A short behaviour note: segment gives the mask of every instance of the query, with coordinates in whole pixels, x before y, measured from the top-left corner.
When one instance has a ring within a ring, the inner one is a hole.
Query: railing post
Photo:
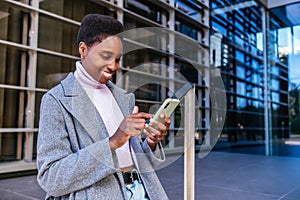
[[[184,200],[194,200],[195,198],[195,137],[195,87],[194,87],[189,90],[185,97],[184,110]]]

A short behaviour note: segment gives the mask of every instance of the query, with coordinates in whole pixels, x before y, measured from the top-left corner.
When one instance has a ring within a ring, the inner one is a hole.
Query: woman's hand
[[[171,123],[170,117],[166,117],[162,114],[161,113],[160,117],[164,122],[162,123],[158,121],[156,121],[152,119],[150,120],[150,124],[145,126],[147,127],[142,131],[148,136],[147,141],[149,145],[152,150],[155,150],[156,146],[157,143],[161,141],[166,137],[167,133],[167,131]]]
[[[144,129],[145,128],[146,120],[147,118],[151,118],[153,116],[150,114],[142,112],[138,112],[139,110],[137,106],[135,106],[132,114],[129,115],[125,117],[119,126],[119,127],[114,135],[110,137],[109,142],[110,140],[110,145],[111,149],[116,149],[124,145],[130,138],[131,137],[136,137],[140,135]]]

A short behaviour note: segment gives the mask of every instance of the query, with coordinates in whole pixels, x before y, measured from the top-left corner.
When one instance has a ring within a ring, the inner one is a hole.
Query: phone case
[[[180,102],[180,100],[179,99],[175,99],[169,98],[167,99],[166,99],[157,111],[153,117],[154,120],[158,121],[163,122],[160,117],[160,114],[164,114],[165,116],[170,117],[173,112]]]

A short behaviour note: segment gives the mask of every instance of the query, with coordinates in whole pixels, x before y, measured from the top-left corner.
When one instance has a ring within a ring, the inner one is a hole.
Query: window
[[[146,18],[151,20],[160,24],[163,24],[164,22],[164,16],[168,16],[166,15],[166,11],[162,9],[158,6],[157,5],[153,5],[149,2],[148,1],[134,0],[125,0],[124,3],[124,7],[129,10],[130,10],[139,15],[146,17]]]
[[[179,74],[183,76],[188,82],[197,83],[198,83],[198,73],[197,69],[194,68],[191,64],[181,61],[177,59],[176,58],[175,65],[175,70],[179,72]],[[181,77],[176,77],[177,79],[181,79]]]
[[[200,6],[193,2],[194,1],[189,1],[185,2],[180,0],[176,0],[175,3],[175,8],[176,8],[180,11],[187,15],[193,19],[197,21],[203,22],[203,17],[202,19],[203,12]],[[201,11],[198,10],[201,9]]]
[[[196,30],[186,23],[184,22],[182,22],[178,20],[176,20],[175,25],[176,23],[175,30],[177,31],[184,34],[185,35],[194,39],[194,40],[198,40],[198,35],[197,30]]]

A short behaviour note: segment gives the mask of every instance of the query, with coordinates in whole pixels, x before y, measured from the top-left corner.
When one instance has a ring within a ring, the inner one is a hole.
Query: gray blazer
[[[47,193],[46,199],[76,199],[81,200],[88,199],[92,200],[123,199],[127,199],[124,182],[118,164],[115,152],[110,149],[108,133],[101,117],[92,103],[86,93],[71,72],[60,84],[50,90],[43,96],[40,109],[40,117],[37,147],[37,162],[38,174],[37,179],[39,184]],[[137,138],[130,138],[130,144],[136,156],[136,161],[141,173],[141,176],[150,199],[157,200],[168,199],[166,194],[158,179],[154,170],[155,166],[159,165],[165,159],[163,149],[159,148],[153,153],[146,142],[142,142]],[[108,85],[121,109],[122,113],[126,116],[132,112],[135,103],[134,94],[128,94],[123,90],[115,86],[113,83],[109,82]]]

